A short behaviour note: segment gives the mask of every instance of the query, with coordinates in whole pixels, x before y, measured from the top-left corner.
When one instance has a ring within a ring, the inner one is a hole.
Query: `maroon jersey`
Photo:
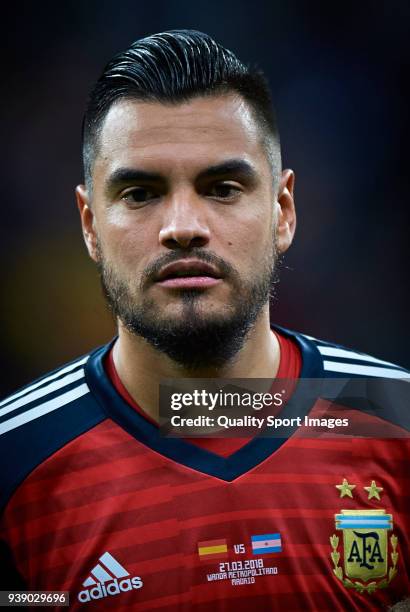
[[[335,436],[313,439],[298,430],[288,439],[257,436],[226,457],[185,440],[161,437],[157,428],[121,398],[103,369],[109,345],[46,376],[2,402],[0,409],[0,438],[3,470],[1,475],[2,531],[2,589],[20,587],[32,590],[69,590],[71,608],[177,611],[322,610],[380,610],[403,599],[409,592],[409,442],[407,438],[376,439]],[[362,354],[282,330],[298,344],[302,358],[301,378],[351,377],[362,376],[401,381],[409,375],[403,369]],[[296,391],[282,412],[311,417],[325,414],[327,404],[322,398],[302,399]],[[383,398],[385,430],[405,430],[409,418],[389,409],[387,396]],[[365,421],[373,418],[367,409],[371,399],[365,397],[350,409],[363,412]]]

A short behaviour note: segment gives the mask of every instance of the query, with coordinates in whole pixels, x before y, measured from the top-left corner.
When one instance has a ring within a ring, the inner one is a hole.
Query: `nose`
[[[187,249],[195,247],[202,247],[208,245],[210,238],[210,231],[205,215],[204,204],[196,194],[190,194],[186,193],[171,195],[164,209],[164,216],[162,222],[162,226],[159,233],[159,241],[161,245],[171,249],[183,248]]]

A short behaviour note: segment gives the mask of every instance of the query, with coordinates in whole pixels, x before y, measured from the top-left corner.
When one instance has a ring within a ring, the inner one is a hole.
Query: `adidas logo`
[[[92,587],[86,588],[78,593],[78,600],[83,603],[93,600],[98,600],[110,596],[114,596],[134,589],[138,589],[143,586],[143,582],[140,577],[130,577],[129,573],[109,552],[105,552],[98,560],[99,562],[91,569],[90,574],[82,584],[83,587]]]

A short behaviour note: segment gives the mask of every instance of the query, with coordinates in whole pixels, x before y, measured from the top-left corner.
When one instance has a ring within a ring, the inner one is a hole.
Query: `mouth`
[[[177,289],[205,289],[216,285],[222,282],[222,276],[215,267],[207,263],[196,260],[181,260],[163,267],[157,276],[156,283],[163,287]]]

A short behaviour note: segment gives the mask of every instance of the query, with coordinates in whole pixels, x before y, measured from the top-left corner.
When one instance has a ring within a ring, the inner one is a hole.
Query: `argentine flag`
[[[274,534],[270,534],[252,535],[251,538],[252,550],[253,554],[263,554],[281,552],[282,550],[281,537],[279,533]]]

